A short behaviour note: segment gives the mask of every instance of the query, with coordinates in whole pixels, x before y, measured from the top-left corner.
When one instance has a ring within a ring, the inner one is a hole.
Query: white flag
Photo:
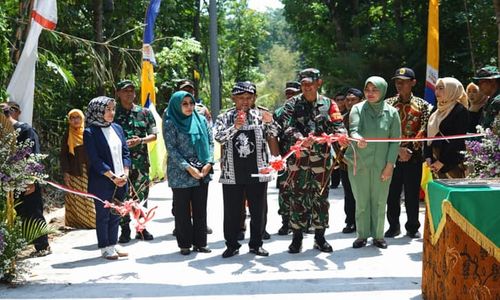
[[[38,55],[37,49],[38,47],[38,40],[43,28],[50,30],[55,29],[57,22],[57,4],[56,0],[35,0],[29,33],[22,53],[13,75],[7,88],[9,99],[18,103],[22,112],[20,116],[20,121],[28,123],[31,125],[32,121],[35,80],[35,68]]]

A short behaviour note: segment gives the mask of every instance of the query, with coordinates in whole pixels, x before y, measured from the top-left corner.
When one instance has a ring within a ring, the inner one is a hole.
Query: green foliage
[[[285,16],[297,37],[300,51],[304,54],[302,66],[317,66],[325,77],[325,89],[328,94],[346,85],[362,86],[364,79],[371,75],[378,75],[389,79],[397,67],[404,66],[412,67],[416,72],[418,85],[415,89],[416,94],[423,94],[425,80],[428,1],[414,1],[392,0],[384,1],[362,0],[353,1],[283,0]],[[440,0],[440,76],[453,76],[466,83],[476,68],[484,64],[496,61],[496,38],[495,15],[491,1]],[[472,50],[468,45],[467,18],[470,24],[472,43]],[[394,86],[390,85],[389,95],[394,92]],[[471,56],[475,56],[475,67],[471,62]],[[465,2],[469,7],[465,14]]]
[[[9,54],[8,39],[8,35],[10,30],[8,26],[7,19],[7,12],[3,6],[0,6],[0,100],[6,98],[6,85],[3,84],[6,83],[10,73],[11,65]]]
[[[257,104],[261,105],[273,110],[282,104],[284,100],[284,89],[286,81],[295,80],[296,78],[299,54],[296,52],[292,52],[283,46],[279,45],[274,45],[270,50],[267,58],[261,66],[261,71],[266,75],[263,81],[258,83],[257,86],[258,93]]]
[[[28,219],[23,221],[18,220],[21,224],[21,231],[22,237],[28,244],[32,242],[41,236],[55,233],[57,231],[52,227],[51,227],[45,222],[41,220],[32,219]]]
[[[0,281],[12,282],[14,280],[21,274],[17,273],[20,269],[16,267],[16,259],[20,252],[25,248],[27,244],[22,234],[22,225],[18,218],[13,226],[9,228],[6,223],[4,218],[5,214],[5,210],[0,210]]]
[[[190,70],[194,67],[192,57],[193,55],[202,53],[202,48],[200,43],[193,38],[189,38],[173,37],[170,47],[165,47],[156,53],[157,67],[156,71],[157,73],[155,78],[157,82],[165,82],[167,87],[174,88],[175,86],[173,79],[192,78],[193,76]]]

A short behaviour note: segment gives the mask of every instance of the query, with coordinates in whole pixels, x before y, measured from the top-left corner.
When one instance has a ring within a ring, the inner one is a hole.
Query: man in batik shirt
[[[273,179],[271,175],[252,176],[259,174],[259,169],[266,167],[269,160],[269,155],[266,143],[274,156],[279,154],[276,138],[278,125],[274,122],[270,113],[265,114],[263,110],[251,107],[256,93],[255,86],[249,82],[239,82],[232,88],[232,99],[235,103],[235,107],[218,116],[215,126],[215,140],[222,145],[221,168],[221,176],[219,181],[223,184],[224,221],[224,236],[227,248],[222,255],[224,259],[238,254],[240,246],[237,238],[240,228],[241,214],[246,196],[251,216],[250,227],[250,239],[249,243],[250,253],[261,256],[269,256],[268,252],[262,248],[262,237],[265,219],[265,206],[267,182]]]
[[[405,225],[406,231],[406,235],[412,238],[420,238],[420,234],[418,230],[420,226],[418,218],[419,214],[419,204],[420,186],[422,174],[422,166],[423,160],[421,143],[411,142],[404,142],[400,144],[399,153],[390,185],[387,203],[387,217],[390,227],[385,233],[384,237],[395,237],[401,233],[399,220],[401,209],[400,196],[403,189],[407,217],[407,221]],[[398,94],[394,97],[385,100],[388,104],[393,106],[398,110],[401,121],[401,137],[404,138],[426,137],[426,129],[430,113],[432,106],[424,100],[413,95],[411,90],[416,84],[415,74],[412,69],[403,67],[396,70],[395,74],[393,78]]]

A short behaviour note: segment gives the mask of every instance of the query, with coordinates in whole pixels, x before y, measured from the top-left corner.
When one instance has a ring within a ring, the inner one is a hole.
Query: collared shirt
[[[222,145],[221,170],[221,176],[219,182],[225,184],[244,184],[262,182],[267,182],[272,180],[271,176],[252,177],[251,174],[258,174],[258,170],[266,166],[268,162],[269,156],[266,141],[267,137],[276,137],[278,134],[279,127],[275,121],[269,124],[265,124],[262,119],[262,110],[254,108],[246,112],[246,122],[240,129],[236,129],[234,125],[238,112],[234,107],[226,112],[218,116],[215,125],[215,140]]]
[[[143,138],[151,134],[157,134],[158,130],[153,116],[149,109],[133,104],[132,110],[125,110],[121,105],[117,105],[115,120],[115,122],[122,126],[127,140],[135,136]],[[142,171],[149,172],[145,167],[149,167],[147,144],[140,144],[130,149],[133,164],[132,168],[144,170]]]
[[[389,105],[391,105],[397,109],[401,120],[401,132],[402,138],[411,138],[425,133],[430,113],[432,109],[432,105],[426,101],[411,94],[409,102],[403,102],[399,95],[385,100]]]
[[[401,138],[412,138],[418,136],[424,137],[425,135],[429,117],[432,110],[432,105],[424,100],[411,94],[410,98],[408,102],[404,102],[399,95],[386,99],[386,103],[396,108],[398,112],[401,122]],[[421,143],[403,142],[400,146],[409,148],[415,154],[411,157],[417,162],[421,162],[422,156],[422,148]]]

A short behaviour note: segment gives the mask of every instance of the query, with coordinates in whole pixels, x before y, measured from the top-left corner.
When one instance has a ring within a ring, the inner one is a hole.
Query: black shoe
[[[302,246],[303,235],[301,230],[294,230],[292,243],[289,245],[289,249],[288,252],[293,254],[301,252]]]
[[[357,238],[359,239],[356,239],[353,243],[353,248],[359,248],[363,247],[367,245],[367,239]]]
[[[52,254],[52,252],[50,246],[48,246],[44,249],[42,249],[36,250],[30,254],[30,257],[43,257]]]
[[[201,247],[193,246],[193,251],[201,253],[210,253],[212,252],[209,248],[205,247]]]
[[[240,241],[245,239],[245,232],[246,231],[242,230],[238,233],[237,237],[237,241],[238,240]]]
[[[384,237],[393,238],[401,234],[401,232],[399,228],[390,228],[385,232]]]
[[[315,240],[313,248],[316,249],[320,250],[322,252],[326,252],[328,253],[333,251],[333,249],[331,245],[326,241],[325,241],[322,243]]]
[[[131,240],[130,231],[126,232],[122,231],[122,232],[118,240],[118,242],[123,244],[124,243],[129,243]]]
[[[291,233],[291,229],[286,225],[283,225],[278,231],[278,235],[289,235],[287,234]]]
[[[290,245],[289,244],[288,251],[289,253],[293,254],[301,252],[302,246],[302,242],[296,242],[294,239]]]
[[[259,256],[269,256],[269,252],[264,249],[261,247],[257,248],[250,248],[249,252]]]
[[[212,234],[213,232],[213,231],[208,225],[206,229],[207,234]]]
[[[373,239],[373,245],[374,245],[379,248],[386,249],[388,246],[385,240],[383,239]]]
[[[222,257],[224,258],[228,258],[238,254],[239,253],[239,249],[229,247],[223,252]]]
[[[269,240],[271,237],[269,233],[265,230],[262,235],[262,239],[265,240]]]
[[[135,237],[136,239],[149,241],[154,239],[153,235],[150,233],[145,229],[141,232],[137,232]]]
[[[356,231],[356,226],[353,224],[347,224],[345,228],[343,228],[342,233],[349,234],[347,233],[352,233]]]
[[[417,239],[421,238],[421,236],[420,232],[416,231],[417,232],[411,232],[413,233],[407,232],[406,235],[407,236],[413,239]]]
[[[192,251],[188,248],[180,248],[180,254],[185,255],[189,255],[191,252]]]

